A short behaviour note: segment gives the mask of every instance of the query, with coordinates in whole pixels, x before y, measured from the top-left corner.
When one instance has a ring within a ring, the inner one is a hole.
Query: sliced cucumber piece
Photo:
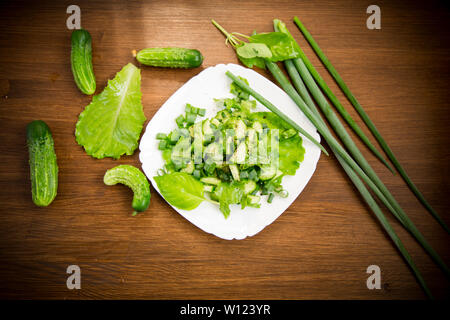
[[[243,142],[239,144],[234,153],[230,158],[230,162],[233,163],[241,164],[245,163],[246,158],[247,150],[245,142]]]
[[[232,136],[226,136],[226,142],[225,146],[226,150],[226,156],[231,158],[234,153],[235,149],[234,142],[234,140]]]
[[[261,170],[259,178],[262,180],[268,180],[272,178],[276,175],[277,171],[277,169],[275,166],[267,165],[261,165],[260,168]]]
[[[239,170],[236,164],[230,164],[229,167],[230,170],[234,180],[239,181],[240,181],[240,177]]]
[[[213,135],[213,131],[210,125],[210,121],[211,120],[207,119],[203,121],[203,134],[206,135]]]
[[[254,195],[249,195],[251,194],[247,195],[248,203],[249,206],[254,206],[259,205],[260,200],[260,196]]]
[[[204,177],[200,179],[200,181],[207,184],[216,185],[220,184],[221,180],[218,179],[214,177]]]
[[[244,181],[243,184],[244,194],[249,194],[256,190],[257,186],[256,182],[252,180],[246,180],[248,181]]]
[[[235,133],[236,139],[240,140],[244,138],[245,138],[246,132],[247,127],[246,126],[244,122],[240,119],[236,121],[235,128]]]
[[[247,136],[246,140],[249,158],[248,156],[248,164],[253,165],[257,164],[258,156],[258,142],[256,130],[252,128],[251,128],[247,130]]]
[[[253,121],[252,128],[256,130],[257,134],[258,133],[262,132],[263,128],[261,123],[257,121],[255,121],[254,123]]]
[[[211,124],[216,125],[214,126],[219,127],[221,123],[220,122],[218,119],[214,118],[211,120]]]
[[[194,165],[193,161],[192,161],[188,163],[185,168],[182,169],[181,172],[185,172],[189,174],[192,174],[194,170]]]
[[[210,143],[205,149],[205,156],[209,159],[210,159],[217,164],[219,164],[223,162],[222,147],[219,143],[213,142],[215,143]]]

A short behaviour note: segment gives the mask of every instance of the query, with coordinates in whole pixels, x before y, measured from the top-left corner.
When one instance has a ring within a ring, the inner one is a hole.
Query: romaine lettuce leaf
[[[286,174],[291,175],[295,175],[296,170],[300,167],[300,163],[303,161],[304,157],[305,150],[302,144],[302,138],[298,134],[288,139],[281,140],[279,144],[279,170]]]
[[[130,63],[123,67],[121,71],[117,73],[114,79],[108,81],[106,88],[99,94],[93,97],[92,101],[80,115],[76,127],[75,135],[78,143],[83,146],[87,154],[100,159],[106,157],[111,157],[117,159],[123,154],[132,155],[138,145],[138,140],[145,121],[146,120],[141,102],[140,77],[140,70]]]

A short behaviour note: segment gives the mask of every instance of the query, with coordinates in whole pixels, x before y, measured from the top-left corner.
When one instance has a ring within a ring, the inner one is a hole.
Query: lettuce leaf
[[[300,163],[303,161],[304,157],[305,150],[302,144],[302,138],[298,134],[288,139],[281,140],[279,144],[279,170],[286,174],[291,175],[295,175],[296,170],[300,167]]]
[[[80,115],[76,127],[75,133],[77,142],[84,147],[86,153],[96,158],[111,157],[117,159],[123,154],[132,155],[137,147],[139,137],[146,119],[143,111],[143,107],[141,103],[141,96],[140,83],[141,81],[140,70],[130,63],[123,67],[121,71],[117,73],[114,79],[108,81],[106,88],[99,94],[93,97],[92,101]]]
[[[279,170],[288,175],[295,175],[296,170],[300,167],[300,163],[303,162],[305,150],[302,144],[302,139],[299,134],[297,134],[288,139],[280,140],[279,147]],[[281,131],[289,129],[289,125],[275,114],[271,112],[257,112],[249,114],[251,119],[266,124],[269,129],[278,129]]]

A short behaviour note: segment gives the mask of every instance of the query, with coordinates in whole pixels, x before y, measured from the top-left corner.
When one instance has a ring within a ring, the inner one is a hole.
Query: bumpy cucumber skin
[[[120,165],[107,170],[104,176],[104,183],[107,185],[114,185],[118,183],[123,184],[131,188],[134,194],[132,204],[133,209],[139,212],[145,211],[148,207],[150,203],[150,188],[149,183],[146,177],[142,171],[135,167],[130,165]]]
[[[194,49],[190,49],[169,47],[170,48],[150,48],[144,49],[138,52],[136,57],[137,61],[144,65],[158,67],[181,68],[194,68],[199,67],[203,61],[203,57],[199,50]]]
[[[85,94],[90,95],[94,93],[96,89],[96,79],[93,71],[92,58],[92,41],[89,32],[83,29],[82,29],[72,31],[71,42],[71,67],[75,82],[79,89]]]
[[[49,128],[45,122],[37,120],[28,124],[26,131],[29,154],[30,175],[32,190],[32,201],[38,206],[47,206],[53,201],[57,194],[58,182],[58,169],[56,156],[54,148],[54,142]]]

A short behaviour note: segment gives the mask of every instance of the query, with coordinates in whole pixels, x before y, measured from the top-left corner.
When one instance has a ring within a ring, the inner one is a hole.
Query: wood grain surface
[[[209,23],[212,17],[229,30],[244,33],[272,31],[272,18],[283,19],[321,74],[357,121],[362,123],[291,21],[294,15],[299,16],[372,118],[412,178],[446,222],[450,224],[449,170],[450,148],[449,112],[450,58],[450,10],[445,4],[434,1],[377,1],[382,13],[382,30],[368,30],[366,9],[373,1],[120,1],[107,1],[13,1],[1,4],[0,17],[0,211],[0,297],[11,299],[101,299],[106,298],[147,299],[421,299],[425,297],[412,274],[333,156],[321,158],[316,172],[301,195],[281,217],[256,236],[240,241],[225,241],[203,232],[176,213],[153,189],[150,209],[136,217],[131,216],[131,191],[124,186],[106,187],[102,180],[105,170],[118,164],[140,165],[137,154],[117,160],[96,160],[87,155],[75,141],[74,130],[78,115],[90,101],[90,97],[81,94],[76,87],[70,69],[70,32],[66,27],[66,7],[71,4],[80,5],[82,26],[91,32],[93,43],[93,58],[98,93],[122,66],[134,60],[131,50],[155,46],[180,46],[200,49],[205,58],[202,68],[190,70],[171,70],[142,67],[142,86],[144,111],[148,121],[172,93],[204,68],[220,63],[238,63],[233,50],[224,44],[224,37]],[[58,196],[48,208],[37,208],[31,201],[28,160],[25,133],[26,124],[36,118],[47,122],[53,133],[60,172]],[[450,263],[449,237],[413,196],[399,176],[390,174],[366,149],[361,149],[408,214],[446,262]],[[450,298],[449,282],[417,243],[386,211],[389,218],[437,298]],[[81,267],[81,290],[67,290],[66,285],[66,267],[73,264]],[[366,267],[379,264],[382,272],[382,290],[368,290]],[[258,71],[272,79],[266,71]]]

